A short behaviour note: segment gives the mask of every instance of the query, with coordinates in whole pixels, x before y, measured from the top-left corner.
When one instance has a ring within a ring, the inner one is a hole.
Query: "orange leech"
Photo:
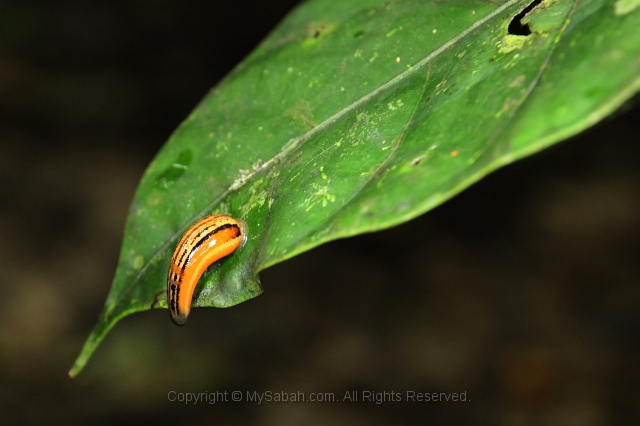
[[[247,238],[247,224],[242,220],[220,214],[202,218],[186,231],[177,246],[173,254],[168,272],[167,289],[168,306],[171,317],[177,325],[183,325],[189,315],[193,294],[198,281],[207,268],[216,261],[231,254],[245,243]]]

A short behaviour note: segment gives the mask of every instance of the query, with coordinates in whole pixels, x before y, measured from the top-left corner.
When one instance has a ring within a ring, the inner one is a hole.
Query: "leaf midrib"
[[[555,38],[553,48],[549,49],[547,54],[531,82],[522,96],[517,106],[511,111],[507,120],[490,137],[482,150],[480,155],[485,152],[488,148],[504,131],[512,121],[517,112],[527,100],[539,82],[547,67],[558,45],[559,41],[571,20],[571,18],[577,6],[578,0],[573,0],[573,5],[570,11],[565,18],[563,24]],[[331,214],[321,225],[326,228],[327,224],[370,184],[393,156],[401,144],[414,115],[416,109],[420,102],[420,96],[417,103],[399,135],[395,139],[399,141],[393,147],[389,154],[366,181],[362,183],[344,203],[341,207]],[[266,265],[265,267],[271,266],[279,261],[285,260],[297,254],[310,248],[301,243],[296,249],[287,255],[279,259],[275,259]],[[296,246],[300,241],[304,241],[307,237],[317,231],[311,230],[291,245]],[[387,228],[389,224],[381,224],[377,227],[374,227],[371,231]],[[312,243],[312,248],[327,241],[321,239]],[[360,232],[352,231],[338,237],[346,237],[354,235]],[[427,57],[418,63],[420,67],[427,64],[432,58],[426,61]],[[397,220],[397,222],[403,222],[409,218],[404,217]],[[472,174],[468,179],[473,181],[474,177]],[[426,89],[426,83],[423,91]],[[499,163],[501,159],[497,159]]]
[[[124,299],[143,275],[144,276],[147,270],[176,239],[181,236],[191,223],[196,219],[204,216],[232,192],[240,189],[256,176],[283,160],[290,154],[295,151],[307,141],[330,126],[348,113],[368,102],[381,93],[393,87],[405,78],[420,70],[427,64],[445,52],[461,40],[491,20],[510,7],[523,0],[509,0],[482,18],[475,22],[466,29],[445,43],[412,66],[387,82],[337,112],[323,121],[314,128],[299,136],[291,139],[282,147],[281,151],[244,176],[240,174],[224,191],[197,213],[193,215],[181,225],[167,241],[161,245],[140,270],[129,286],[122,292],[116,300]],[[114,310],[117,304],[114,304],[107,314]]]

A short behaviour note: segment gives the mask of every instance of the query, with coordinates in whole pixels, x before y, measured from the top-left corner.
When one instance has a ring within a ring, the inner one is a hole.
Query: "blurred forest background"
[[[203,96],[270,31],[297,2],[137,0],[121,1],[0,1],[0,293],[0,417],[5,424],[140,424],[347,425],[624,425],[640,424],[640,108],[628,106],[586,133],[497,172],[437,209],[397,228],[330,243],[261,273],[265,294],[232,309],[195,309],[185,327],[175,327],[164,310],[127,317],[112,330],[83,373],[73,382],[66,374],[95,322],[111,284],[129,204],[142,173],[158,149]],[[167,401],[168,391],[181,392],[249,391],[334,392],[341,399],[345,391],[466,392],[469,402],[411,403],[258,404],[240,403],[188,406]]]

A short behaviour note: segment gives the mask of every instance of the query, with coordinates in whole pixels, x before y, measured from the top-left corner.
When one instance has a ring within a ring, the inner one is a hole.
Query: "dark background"
[[[640,423],[640,151],[638,132],[640,109],[628,107],[584,134],[499,171],[433,211],[394,229],[330,243],[260,273],[266,294],[232,309],[195,309],[186,327],[175,327],[164,310],[127,317],[113,329],[81,375],[74,382],[66,376],[104,302],[115,269],[127,209],[140,176],[158,149],[199,100],[273,28],[296,2],[138,0],[134,1],[40,1],[0,2],[0,344],[0,416],[2,424],[148,424],[152,423],[274,425],[302,424],[365,425],[479,424],[496,425],[618,425]],[[253,391],[334,392],[340,401],[345,391],[466,392],[469,402],[276,404],[224,403],[190,406],[167,401],[169,392]]]

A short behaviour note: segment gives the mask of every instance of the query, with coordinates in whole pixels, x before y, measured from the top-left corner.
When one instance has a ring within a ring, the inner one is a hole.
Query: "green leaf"
[[[164,291],[169,260],[179,237],[193,222],[205,215],[220,212],[247,220],[250,239],[242,249],[211,267],[202,278],[194,297],[193,306],[229,307],[261,294],[257,272],[327,241],[397,225],[431,209],[499,167],[537,151],[593,125],[629,98],[640,87],[640,1],[632,0],[604,1],[543,0],[528,8],[528,1],[445,1],[311,0],[298,7],[260,46],[202,101],[157,155],[143,177],[130,210],[121,255],[112,288],[98,322],[71,371],[76,376],[106,333],[119,319],[134,312],[166,306]],[[509,23],[517,16],[514,23],[530,35],[508,34]]]

